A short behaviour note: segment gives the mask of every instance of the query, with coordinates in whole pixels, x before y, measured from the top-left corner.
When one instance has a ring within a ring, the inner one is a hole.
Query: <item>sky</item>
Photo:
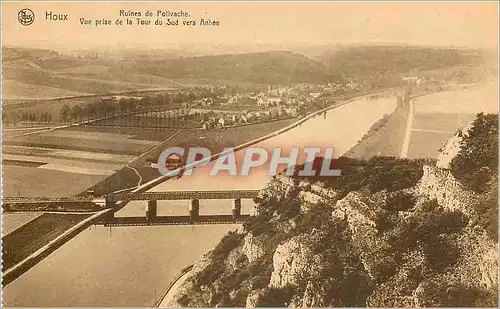
[[[409,44],[483,48],[497,49],[498,43],[498,5],[497,1],[483,2],[337,2],[246,2],[242,3],[216,2],[61,2],[2,2],[2,27],[3,45],[12,45],[58,49],[85,49],[97,47],[160,47],[186,43],[196,43],[202,46],[205,42],[246,45],[271,43],[279,45],[302,44],[308,45],[323,44],[378,43],[384,42]],[[113,23],[118,19],[120,10],[141,11],[143,16],[147,9],[156,15],[149,19],[155,22],[157,10],[184,11],[190,14],[189,20],[211,19],[220,21],[220,26],[138,26],[134,17],[132,26],[118,26]],[[31,26],[23,26],[18,21],[18,11],[29,7],[35,14],[35,20]],[[81,26],[80,18],[92,20],[105,18],[112,21],[112,26]],[[45,21],[46,12],[69,15],[67,21]]]

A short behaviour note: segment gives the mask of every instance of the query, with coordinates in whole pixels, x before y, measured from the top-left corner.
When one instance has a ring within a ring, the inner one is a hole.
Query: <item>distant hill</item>
[[[14,47],[2,47],[2,60],[4,63],[21,59],[35,61],[42,59],[56,57],[60,55],[55,51],[51,50],[30,48]]]
[[[203,78],[215,80],[223,80],[265,84],[277,84],[307,82],[318,83],[323,83],[335,80],[335,74],[329,74],[322,64],[318,62],[301,55],[284,51],[272,51],[268,52],[237,54],[230,54],[210,56],[192,57],[176,59],[168,59],[157,61],[141,61],[137,62],[137,70],[142,73],[156,75],[171,78]]]
[[[365,77],[392,74],[406,74],[412,71],[422,71],[453,67],[454,66],[469,66],[477,64],[481,61],[482,55],[477,51],[449,48],[440,48],[409,46],[352,46],[325,52],[318,59],[327,66],[330,70],[340,72],[345,76],[362,78]]]
[[[349,77],[377,81],[384,80],[380,85],[390,85],[389,79],[399,82],[401,75],[424,71],[468,67],[478,63],[482,56],[478,52],[469,50],[406,46],[357,46],[341,47],[337,46],[303,47],[292,52],[282,50],[278,51],[192,56],[196,51],[186,52],[184,57],[174,56],[171,50],[127,51],[109,51],[98,53],[61,54],[53,50],[12,47],[3,47],[3,77],[18,82],[14,84],[18,90],[14,97],[19,96],[25,88],[33,89],[37,85],[74,92],[99,94],[103,93],[141,89],[158,89],[175,88],[187,85],[222,83],[229,84],[244,83],[257,84],[324,83],[336,81],[344,77]],[[20,83],[27,83],[26,87],[18,87]]]

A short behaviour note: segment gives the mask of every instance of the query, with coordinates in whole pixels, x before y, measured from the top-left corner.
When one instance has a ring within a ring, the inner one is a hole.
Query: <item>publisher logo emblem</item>
[[[29,9],[25,8],[25,9],[20,10],[18,14],[18,20],[22,25],[27,26],[31,25],[34,21],[35,17],[35,15],[31,9]]]

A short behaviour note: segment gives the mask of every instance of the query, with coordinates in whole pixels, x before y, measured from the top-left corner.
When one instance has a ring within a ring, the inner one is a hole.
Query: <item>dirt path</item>
[[[408,113],[407,122],[403,144],[400,155],[401,158],[407,158],[409,147],[411,136],[411,129],[413,125],[413,118],[414,114],[413,101],[415,100],[410,100],[409,105],[409,109]]]
[[[180,129],[173,134],[163,141],[157,145],[133,159],[126,164],[126,168],[127,168],[133,171],[137,175],[139,179],[137,185],[134,187],[120,190],[118,191],[123,191],[131,189],[134,189],[142,185],[143,178],[135,167],[131,166],[131,164],[135,162],[139,159],[145,156],[154,151],[160,147],[162,147],[166,143],[176,136],[182,131]]]

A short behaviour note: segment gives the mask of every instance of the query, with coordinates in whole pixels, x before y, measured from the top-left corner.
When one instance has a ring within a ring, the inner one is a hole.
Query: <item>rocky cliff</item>
[[[449,169],[450,163],[464,144],[456,141],[457,136],[443,150],[442,155],[435,166],[416,163],[410,160],[385,159],[354,163],[343,169],[344,179],[333,181],[315,178],[299,179],[278,176],[259,194],[253,216],[237,232],[228,234],[217,247],[196,264],[188,279],[178,291],[177,304],[184,306],[227,306],[266,307],[279,306],[302,307],[350,306],[405,307],[440,306],[496,306],[498,291],[498,241],[486,232],[481,205],[486,201],[491,204],[492,196],[472,190],[455,178]],[[415,165],[421,170],[419,177],[415,178]]]

